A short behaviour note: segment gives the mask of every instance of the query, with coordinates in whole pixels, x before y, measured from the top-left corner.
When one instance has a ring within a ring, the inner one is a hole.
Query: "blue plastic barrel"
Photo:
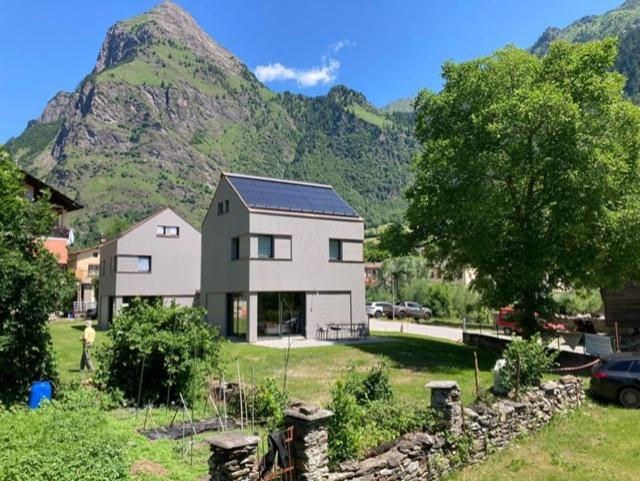
[[[39,381],[37,382],[33,382],[31,386],[29,400],[29,406],[31,409],[35,409],[39,407],[43,399],[51,400],[52,392],[52,387],[50,381]]]

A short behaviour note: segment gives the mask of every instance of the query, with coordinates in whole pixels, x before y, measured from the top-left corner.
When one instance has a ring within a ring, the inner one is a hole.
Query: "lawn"
[[[640,479],[640,437],[638,433],[638,412],[588,401],[582,410],[556,420],[539,432],[526,436],[482,464],[467,468],[452,475],[448,481],[507,481],[523,479],[530,481],[594,481]],[[341,376],[351,363],[364,367],[374,363],[381,355],[387,359],[391,368],[391,379],[397,398],[414,403],[427,403],[429,399],[423,384],[434,379],[456,379],[460,384],[467,404],[473,395],[473,350],[459,344],[416,336],[384,333],[373,337],[384,342],[349,346],[345,345],[291,350],[288,375],[290,398],[326,403],[332,382]],[[145,411],[120,409],[110,413],[113,429],[121,432],[127,440],[127,450],[133,464],[136,480],[194,480],[207,472],[208,446],[201,441],[212,434],[199,436],[193,451],[194,463],[190,465],[190,456],[180,454],[184,444],[178,441],[149,441],[134,431],[145,423]],[[285,351],[236,343],[224,343],[223,350],[227,374],[231,380],[236,379],[236,358],[239,362],[245,380],[250,380],[254,369],[256,379],[272,376],[281,381],[283,377]],[[88,375],[79,373],[81,322],[58,321],[50,324],[62,376],[66,380],[79,379]],[[489,386],[491,378],[490,370],[496,358],[496,352],[478,352],[483,386]],[[166,409],[152,409],[146,426],[167,425],[173,413]],[[97,344],[104,342],[105,333],[98,332]]]

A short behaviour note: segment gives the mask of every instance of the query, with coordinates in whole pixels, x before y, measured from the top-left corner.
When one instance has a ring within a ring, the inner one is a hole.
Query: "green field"
[[[487,461],[455,473],[450,477],[450,481],[507,481],[525,479],[529,481],[599,481],[640,479],[640,444],[638,412],[588,401],[582,410],[557,419],[541,431],[520,439],[507,449],[490,457]],[[291,350],[289,369],[289,391],[292,399],[303,399],[323,404],[327,401],[331,383],[342,375],[351,362],[365,367],[384,355],[390,363],[392,384],[398,398],[415,403],[428,403],[428,395],[423,385],[431,379],[455,379],[460,383],[466,403],[471,400],[473,389],[472,350],[459,344],[415,336],[385,334],[389,341],[353,346],[345,345]],[[181,449],[186,446],[178,441],[149,441],[134,431],[144,424],[145,414],[128,408],[110,412],[113,428],[127,437],[127,450],[132,462],[135,480],[194,480],[207,473],[208,446],[201,440],[211,435],[200,435],[193,451],[193,466],[189,454],[182,456]],[[254,367],[256,379],[272,376],[279,380],[283,378],[284,350],[233,343],[224,343],[223,353],[229,378],[234,381],[237,358],[245,379],[250,379]],[[50,324],[62,376],[64,380],[82,379],[78,367],[81,351],[81,322],[58,321]],[[490,370],[496,357],[495,352],[479,352],[482,385],[489,386]],[[170,409],[154,409],[149,412],[147,426],[167,424],[172,414]],[[104,341],[104,332],[98,332],[98,344]]]

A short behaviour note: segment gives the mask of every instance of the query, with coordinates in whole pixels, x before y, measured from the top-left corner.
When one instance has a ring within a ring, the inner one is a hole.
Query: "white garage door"
[[[311,315],[317,324],[336,323],[345,323],[351,321],[351,297],[349,292],[343,293],[332,293],[322,292],[312,296]]]

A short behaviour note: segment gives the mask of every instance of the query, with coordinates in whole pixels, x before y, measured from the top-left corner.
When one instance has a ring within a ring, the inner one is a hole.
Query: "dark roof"
[[[36,198],[41,195],[41,191],[47,189],[51,192],[51,197],[50,199],[52,204],[61,205],[69,212],[81,209],[84,207],[77,202],[71,199],[56,189],[26,172],[27,171],[22,171],[25,177],[25,182],[33,187]]]
[[[309,213],[354,218],[359,218],[358,213],[344,201],[331,186],[316,184],[234,174],[224,174],[246,204],[250,208],[290,212]]]

